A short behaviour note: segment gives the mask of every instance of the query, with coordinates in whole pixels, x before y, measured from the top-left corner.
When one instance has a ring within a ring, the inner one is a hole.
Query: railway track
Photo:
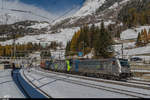
[[[136,80],[138,82],[133,82],[133,80],[122,81],[108,80],[96,78],[83,76],[69,74],[63,73],[54,72],[42,69],[37,69],[37,70],[49,73],[53,73],[54,74],[66,76],[66,75],[71,77],[83,79],[88,80],[94,81],[107,83],[114,84],[118,85],[131,87],[143,89],[150,90],[150,83],[149,82],[145,83],[147,82],[143,83],[139,82]]]
[[[46,76],[46,78],[51,78],[55,80],[56,82],[56,80],[60,80],[65,82],[73,84],[80,85],[92,88],[103,90],[115,93],[122,94],[133,97],[137,98],[141,98],[150,97],[150,94],[146,94],[138,92],[132,91],[121,89],[111,87],[107,86],[92,84],[93,83],[83,82],[79,81],[66,78],[61,78],[59,79],[58,77],[51,75],[47,75],[40,73],[37,72],[36,74],[40,74],[44,76]],[[34,80],[36,80],[35,78]]]
[[[142,82],[150,83],[150,81],[148,80],[144,80],[136,79],[132,79],[130,80]]]
[[[150,87],[150,82],[144,82],[141,80],[127,80],[127,83],[131,83],[136,84],[148,86]]]

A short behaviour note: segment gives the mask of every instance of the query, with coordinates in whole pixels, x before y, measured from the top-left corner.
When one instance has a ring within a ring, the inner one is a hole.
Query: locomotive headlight
[[[113,60],[112,65],[116,65],[116,62],[114,61]]]

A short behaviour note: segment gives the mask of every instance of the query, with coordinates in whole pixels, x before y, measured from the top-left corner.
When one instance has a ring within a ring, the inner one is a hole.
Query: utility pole
[[[16,49],[15,40],[16,42],[15,37],[16,39],[15,34],[15,30],[14,32],[15,28],[16,27],[12,26],[13,30],[12,28],[13,36],[13,60],[16,56]]]
[[[59,54],[59,60],[62,58],[60,57],[61,55],[61,52],[62,51],[58,50]]]
[[[3,11],[3,7],[4,9],[3,4],[3,0],[2,1],[2,9],[1,7],[2,11],[2,24],[4,24],[3,19],[4,21]]]
[[[85,51],[85,42],[84,41],[82,42],[83,48],[83,55]]]
[[[122,44],[122,49],[121,47],[122,53],[122,60],[124,58],[123,53],[124,55],[123,48],[123,42]]]

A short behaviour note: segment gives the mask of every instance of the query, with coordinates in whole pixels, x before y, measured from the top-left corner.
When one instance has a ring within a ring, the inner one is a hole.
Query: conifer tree
[[[106,30],[104,26],[104,22],[102,20],[100,32],[98,37],[96,41],[95,50],[95,56],[106,58],[110,57],[110,53],[108,52],[108,48],[112,45],[112,41],[113,42],[111,37],[107,30]]]
[[[71,51],[75,52],[78,51],[78,39],[80,35],[80,29],[79,31],[75,33],[71,41],[71,46],[70,47]]]
[[[68,40],[66,47],[65,55],[68,56],[69,55],[71,42],[69,41]]]
[[[144,32],[145,31],[141,30],[141,37],[142,43],[143,45],[145,41],[144,40],[144,36],[145,38],[144,33]]]
[[[93,48],[94,43],[93,45],[94,42],[95,32],[95,25],[93,24],[90,29],[89,38],[89,44],[90,48]]]
[[[148,38],[147,31],[148,30],[144,29],[144,34],[143,32],[144,36],[144,43],[147,44],[148,42]]]
[[[148,43],[150,43],[150,30],[149,28],[148,37]]]
[[[141,46],[142,44],[142,40],[140,32],[139,31],[138,36],[136,44],[137,46]]]

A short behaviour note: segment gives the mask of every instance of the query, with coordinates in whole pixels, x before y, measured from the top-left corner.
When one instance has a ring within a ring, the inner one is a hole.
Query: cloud
[[[0,21],[4,20],[6,13],[9,16],[8,23],[14,23],[15,21],[26,20],[32,20],[45,21],[49,21],[49,22],[54,18],[58,16],[56,15],[55,15],[41,8],[37,7],[33,5],[31,5],[25,4],[21,2],[18,0],[3,0],[3,3],[2,0],[0,0]],[[14,9],[27,11],[31,11],[33,13],[26,13],[14,11],[7,10],[9,9]],[[3,8],[5,9],[2,9]]]

